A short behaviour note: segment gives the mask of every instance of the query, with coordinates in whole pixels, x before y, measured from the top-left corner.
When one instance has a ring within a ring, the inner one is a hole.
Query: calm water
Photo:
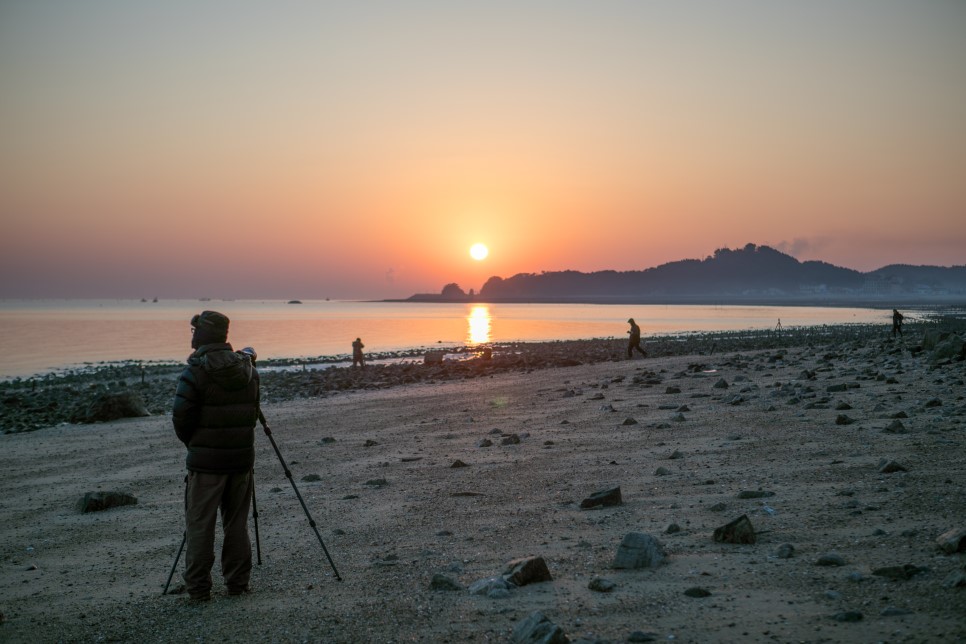
[[[563,340],[591,338],[626,338],[627,319],[634,316],[645,335],[696,331],[774,329],[779,319],[785,327],[845,323],[890,323],[890,311],[858,308],[650,305],[377,303],[336,301],[306,301],[300,305],[279,301],[220,301],[174,300],[155,303],[132,300],[72,300],[16,301],[0,301],[0,378],[26,376],[90,363],[132,360],[155,361],[182,361],[190,352],[190,316],[205,309],[219,310],[231,318],[230,340],[236,348],[253,345],[261,358],[309,358],[350,354],[352,339],[361,337],[368,351],[377,352],[432,347],[452,347],[490,342]]]

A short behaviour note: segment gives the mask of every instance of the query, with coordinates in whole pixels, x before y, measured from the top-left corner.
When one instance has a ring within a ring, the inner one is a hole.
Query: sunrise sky
[[[639,269],[754,243],[864,271],[892,263],[966,264],[966,2],[947,0],[688,1],[274,2],[7,0],[0,4],[0,297],[172,297],[389,298],[439,290],[450,281],[477,290],[489,276],[553,270]],[[468,250],[477,241],[489,246],[486,259],[473,260]]]

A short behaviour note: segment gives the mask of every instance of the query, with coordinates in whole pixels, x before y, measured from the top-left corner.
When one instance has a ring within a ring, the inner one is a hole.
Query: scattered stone
[[[727,504],[723,503],[724,502],[719,502],[709,507],[709,510],[715,512],[721,512],[727,510]]]
[[[679,387],[675,386],[668,386],[666,389],[665,393],[668,394],[679,394],[681,393],[681,389]]]
[[[794,545],[786,543],[778,547],[778,548],[775,552],[775,557],[782,559],[788,559],[794,556],[795,550]]]
[[[592,396],[589,397],[588,400],[595,401],[599,400],[603,400],[605,398],[604,394],[601,393],[597,393]]]
[[[106,492],[88,492],[77,502],[77,508],[79,512],[84,513],[103,511],[111,508],[137,504],[137,498],[133,495],[125,492],[115,491],[108,491]]]
[[[643,642],[653,642],[663,638],[658,633],[647,631],[633,631],[628,637],[627,641],[636,643]]]
[[[881,473],[890,473],[903,472],[908,471],[905,467],[899,464],[895,461],[890,460],[881,465],[878,471]]]
[[[636,532],[626,534],[617,550],[611,568],[620,569],[656,568],[665,560],[666,554],[662,542],[647,534]]]
[[[336,442],[336,439],[333,437],[323,437],[319,442],[320,445],[328,444]]]
[[[855,423],[855,419],[852,418],[847,415],[843,414],[839,414],[836,418],[835,423],[837,425],[849,425]]]
[[[502,577],[490,577],[472,583],[468,588],[468,592],[473,595],[489,596],[495,598],[502,596],[509,591],[513,587]],[[501,593],[497,593],[496,597],[491,594],[497,591],[504,591]]]
[[[433,575],[430,585],[430,590],[455,591],[460,591],[465,590],[463,586],[455,580],[443,574],[438,573]]]
[[[681,527],[676,523],[672,523],[666,528],[665,533],[668,534],[673,534],[677,533],[681,531]]]
[[[884,433],[899,434],[904,434],[908,432],[904,424],[900,420],[896,419],[881,431]]]
[[[815,563],[816,566],[833,567],[840,567],[846,565],[846,560],[840,555],[836,553],[827,553],[819,556]]]
[[[953,571],[943,579],[940,586],[951,589],[959,587],[966,587],[966,574],[961,571]]]
[[[710,596],[711,592],[701,587],[692,587],[684,591],[684,595],[695,598],[702,598]]]
[[[534,611],[515,626],[510,636],[510,642],[517,644],[537,643],[542,644],[565,644],[570,641],[562,629],[538,611]]]
[[[966,528],[956,528],[948,531],[939,536],[936,540],[937,545],[944,554],[953,554],[957,552],[966,552]]]
[[[309,474],[302,477],[301,480],[304,482],[316,482],[322,480],[321,476],[317,474]]]
[[[684,458],[684,454],[678,450],[674,450],[668,457],[669,460],[678,460]]]
[[[746,514],[725,525],[715,529],[713,536],[713,541],[721,543],[746,544],[754,544],[757,538],[753,526]]]
[[[751,499],[766,498],[770,497],[775,496],[775,492],[760,490],[745,490],[747,491],[742,491],[737,494],[737,498],[742,499]]]
[[[720,378],[719,380],[714,383],[713,388],[718,389],[726,389],[730,386],[724,378]]]
[[[376,441],[371,439],[367,439],[364,444],[363,446],[366,447],[370,447],[379,445],[380,444]]]
[[[379,478],[377,479],[372,479],[365,482],[365,485],[376,487],[378,488],[387,486],[389,484],[386,478]]]
[[[519,587],[529,584],[550,581],[553,579],[549,570],[543,558],[538,556],[533,556],[516,559],[508,563],[506,569],[503,574],[503,578],[509,583]]]
[[[891,566],[878,568],[872,571],[871,575],[882,577],[896,581],[907,580],[911,578],[915,575],[927,569],[910,564],[906,564],[902,566]]]
[[[588,584],[588,589],[598,592],[603,592],[605,593],[610,592],[616,587],[616,583],[608,579],[600,577],[594,577]]]
[[[826,388],[826,392],[830,393],[843,392],[847,391],[848,387],[846,383],[837,383],[839,384],[828,385]]]
[[[459,468],[468,467],[468,464],[459,459],[457,459],[451,464],[450,468]]]
[[[671,474],[670,470],[662,466],[658,467],[655,471],[655,475],[658,476],[665,476]]]
[[[513,445],[518,444],[522,441],[518,434],[514,433],[503,437],[501,440],[501,445]]]
[[[486,438],[483,438],[476,443],[476,446],[480,448],[485,448],[493,446],[493,442]]]
[[[898,608],[893,606],[890,606],[885,608],[880,612],[880,616],[887,617],[908,615],[912,613],[912,611],[905,609]]]
[[[605,490],[596,492],[582,501],[580,505],[581,509],[589,509],[597,507],[605,507],[621,505],[622,503],[621,488],[618,486]]]
[[[856,611],[844,611],[846,612],[841,612],[834,615],[832,617],[835,621],[846,622],[857,622],[863,620],[863,613]]]
[[[938,407],[942,406],[942,401],[937,398],[933,398],[926,401],[923,405],[924,408],[931,408]]]
[[[628,417],[624,419],[624,421],[620,424],[624,426],[635,425],[639,424],[637,420],[631,417]]]
[[[843,401],[841,401],[835,406],[835,410],[840,411],[844,411],[851,410],[852,406],[847,403]]]

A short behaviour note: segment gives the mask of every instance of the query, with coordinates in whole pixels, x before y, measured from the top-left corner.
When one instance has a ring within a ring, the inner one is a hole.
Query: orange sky
[[[556,270],[640,269],[751,242],[865,271],[895,263],[966,264],[966,3],[886,0],[805,3],[741,2],[491,2],[473,8],[450,2],[271,3],[169,2],[137,6],[101,0],[61,1],[0,4],[0,297],[281,297],[383,298],[438,291],[450,281],[475,290],[490,276]],[[474,241],[488,244],[491,256],[477,263],[467,253]]]

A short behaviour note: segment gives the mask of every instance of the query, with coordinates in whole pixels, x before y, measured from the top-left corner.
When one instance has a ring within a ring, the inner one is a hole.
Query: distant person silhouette
[[[897,309],[893,309],[892,322],[892,335],[895,340],[897,334],[902,338],[902,325],[904,317]]]
[[[630,326],[629,335],[629,341],[627,351],[628,358],[633,358],[633,350],[640,352],[642,356],[646,357],[647,355],[645,351],[641,346],[641,331],[639,326],[635,322],[633,318],[629,318],[628,322]]]
[[[365,347],[360,338],[357,338],[352,344],[353,354],[353,359],[352,366],[354,367],[358,365],[365,368],[365,359],[362,350]]]

